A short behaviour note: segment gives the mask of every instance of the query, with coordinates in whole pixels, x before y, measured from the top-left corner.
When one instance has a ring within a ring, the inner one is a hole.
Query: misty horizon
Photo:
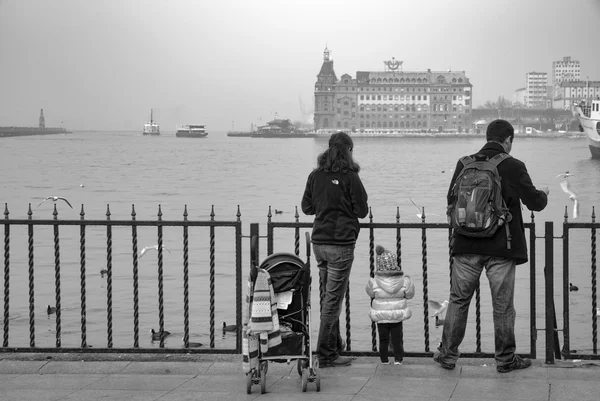
[[[394,58],[403,61],[403,71],[464,71],[473,86],[474,109],[501,96],[512,101],[514,90],[524,86],[526,72],[547,72],[550,80],[552,62],[568,56],[581,62],[581,79],[600,80],[600,60],[596,42],[600,12],[600,1],[589,0],[571,2],[534,0],[523,2],[512,0],[493,3],[463,0],[450,3],[439,0],[425,3],[397,1],[307,1],[292,3],[271,0],[250,2],[229,0],[214,2],[139,0],[97,2],[25,0],[0,0],[0,126],[37,126],[40,109],[44,109],[46,126],[80,130],[109,130],[140,131],[154,109],[154,118],[165,132],[175,131],[175,125],[205,124],[208,131],[244,130],[277,117],[309,123],[314,106],[314,87],[326,47],[330,50],[337,78],[347,73],[355,79],[357,71],[384,71],[383,61]]]

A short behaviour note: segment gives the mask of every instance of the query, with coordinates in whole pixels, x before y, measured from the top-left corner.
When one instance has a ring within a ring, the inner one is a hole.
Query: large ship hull
[[[576,115],[579,121],[581,128],[582,132],[586,134],[588,141],[588,145],[593,159],[600,159],[600,120],[592,118],[588,118],[583,112],[580,107],[575,107]]]
[[[50,128],[28,127],[0,127],[0,137],[11,137],[22,136],[43,135],[64,134],[71,133],[63,128]]]

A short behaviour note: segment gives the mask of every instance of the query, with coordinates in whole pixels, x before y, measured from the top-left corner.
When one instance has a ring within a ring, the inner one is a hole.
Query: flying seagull
[[[567,178],[571,176],[574,176],[574,174],[569,173],[569,171],[564,172],[566,173],[559,174],[555,177],[557,178],[560,178],[561,177],[566,179]]]
[[[73,208],[72,206],[67,199],[63,197],[53,196],[48,196],[50,197],[46,197],[43,201],[38,204],[38,207],[47,200],[52,200],[54,203],[58,201],[58,200],[62,200],[68,204],[71,208]]]
[[[430,317],[435,317],[435,326],[438,327],[444,324],[445,319],[441,317],[443,313],[447,310],[448,304],[448,300],[443,301],[441,304],[438,302],[432,300],[428,300],[428,304],[430,309],[434,312],[433,313]]]
[[[562,181],[561,180],[560,185],[562,189],[569,197],[574,203],[573,213],[573,217],[574,219],[578,218],[579,212],[579,203],[577,194],[573,191],[567,179],[566,179]]]
[[[143,248],[140,253],[140,258],[149,250],[153,249],[157,251],[158,251],[158,245],[153,245],[155,246],[148,246]],[[164,244],[162,247],[163,250],[167,250],[170,254],[171,252]]]
[[[409,197],[409,199],[413,205],[417,208],[418,212],[416,215],[420,218],[422,219],[422,213],[423,209],[419,206]],[[430,216],[437,216],[437,214],[431,213],[427,214]]]
[[[434,312],[431,316],[433,317],[435,316],[439,316],[444,312],[445,312],[447,308],[449,303],[448,300],[444,300],[440,305],[440,303],[433,300],[428,300],[428,305],[430,309]]]

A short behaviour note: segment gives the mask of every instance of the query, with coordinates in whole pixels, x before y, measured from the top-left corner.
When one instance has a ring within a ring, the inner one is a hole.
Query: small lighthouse
[[[39,123],[39,128],[42,130],[46,129],[45,128],[45,120],[43,112],[43,110],[42,108],[40,112]]]

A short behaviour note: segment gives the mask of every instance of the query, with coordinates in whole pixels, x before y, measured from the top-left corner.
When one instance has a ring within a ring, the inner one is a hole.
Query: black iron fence
[[[193,227],[207,227],[209,231],[207,240],[208,244],[209,264],[208,272],[209,290],[208,321],[209,345],[193,352],[237,353],[241,348],[241,336],[237,336],[234,348],[215,348],[215,333],[222,331],[216,326],[215,317],[216,296],[215,291],[215,228],[220,227],[230,227],[235,231],[231,238],[235,243],[235,283],[228,283],[235,286],[236,326],[241,328],[241,311],[239,307],[242,303],[241,224],[239,208],[236,221],[216,221],[213,207],[208,221],[189,221],[186,205],[181,221],[163,220],[160,204],[156,220],[146,221],[137,220],[133,205],[130,220],[112,220],[110,209],[107,204],[106,220],[86,220],[83,205],[80,214],[80,220],[59,220],[55,204],[52,220],[34,220],[30,204],[27,219],[11,219],[7,205],[5,205],[4,218],[1,222],[4,227],[4,247],[3,350],[22,352],[48,352],[52,351],[67,352],[78,351],[103,352],[190,352],[190,308],[189,230]],[[113,343],[113,231],[114,227],[131,227],[131,269],[133,326],[132,330],[133,346],[116,348]],[[36,347],[36,318],[34,236],[35,229],[50,225],[53,230],[55,304],[47,306],[47,316],[55,315],[55,347]],[[106,264],[101,273],[106,279],[106,319],[104,323],[106,332],[106,345],[98,347],[88,344],[87,332],[89,327],[87,301],[88,292],[86,284],[91,274],[87,270],[86,243],[86,230],[93,225],[106,228]],[[165,328],[165,309],[163,253],[167,249],[163,241],[163,230],[168,227],[180,227],[182,236],[182,249],[183,333],[183,348],[164,348],[168,332]],[[62,344],[63,335],[62,330],[63,294],[61,272],[61,242],[60,227],[79,226],[80,316],[80,345],[76,348],[65,348]],[[29,346],[12,347],[10,340],[11,318],[10,306],[11,266],[11,227],[27,226],[28,261],[28,304]],[[152,247],[157,251],[157,278],[158,330],[152,333],[151,340],[157,343],[158,347],[141,347],[140,342],[140,332],[139,313],[141,304],[140,297],[139,259],[145,252],[138,247],[138,231],[139,227],[156,227],[156,245]]]
[[[250,235],[243,235],[239,206],[235,221],[216,221],[213,208],[207,221],[189,221],[186,206],[181,220],[164,220],[159,206],[156,220],[137,220],[133,205],[130,220],[112,220],[109,206],[104,220],[86,220],[82,205],[79,220],[60,220],[55,206],[52,220],[34,220],[30,205],[26,219],[13,219],[5,205],[4,219],[0,221],[4,228],[3,324],[3,351],[30,352],[148,352],[241,353],[241,329],[244,288],[242,282],[247,278],[248,266],[242,267],[243,238],[258,237],[258,224],[252,224]],[[597,351],[597,318],[600,314],[597,304],[596,261],[596,231],[600,226],[592,212],[592,223],[575,223],[564,220],[562,237],[554,237],[553,222],[546,222],[544,235],[536,238],[536,224],[532,212],[530,222],[525,223],[529,241],[529,296],[530,304],[529,351],[521,355],[536,359],[537,331],[546,331],[546,361],[552,363],[557,358],[599,359]],[[452,259],[450,255],[450,227],[444,223],[427,223],[424,212],[419,223],[403,223],[397,210],[394,223],[375,223],[371,212],[367,222],[361,223],[362,233],[368,233],[369,274],[374,275],[376,232],[393,233],[399,265],[406,262],[403,258],[403,236],[416,232],[420,234],[420,265],[422,285],[418,292],[422,294],[422,350],[406,349],[406,356],[427,357],[432,355],[432,346],[429,308],[429,246],[433,233],[442,233],[447,253],[448,281],[452,273]],[[591,301],[591,346],[589,350],[572,350],[570,346],[569,255],[571,232],[589,230],[591,234],[590,245]],[[48,305],[47,317],[54,316],[54,347],[36,345],[36,306],[35,285],[36,281],[34,233],[45,226],[52,228],[54,306]],[[62,320],[64,290],[61,286],[65,279],[61,277],[61,227],[75,226],[79,228],[79,259],[77,265],[78,277],[67,277],[78,282],[77,288],[70,287],[69,292],[77,291],[79,299],[78,311],[79,315],[78,346],[65,347],[63,343]],[[86,241],[88,229],[93,226],[105,229],[104,268],[101,274],[107,278],[104,299],[106,313],[101,323],[96,318],[93,323],[96,333],[99,325],[103,326],[106,343],[100,346],[88,344],[88,332],[90,328],[87,284],[91,274],[87,269]],[[118,306],[130,302],[131,324],[120,321],[119,325],[132,325],[127,331],[133,339],[129,346],[118,346],[113,342],[114,320],[113,277],[115,270],[113,263],[113,231],[130,228],[130,261],[123,270],[130,274],[131,298],[117,300]],[[158,331],[151,336],[152,344],[140,340],[140,308],[146,301],[140,301],[140,292],[147,283],[140,283],[140,259],[143,254],[138,244],[138,230],[141,226],[155,229],[156,277],[151,279],[157,290],[153,300],[157,305]],[[173,317],[183,321],[182,342],[178,347],[165,346],[165,300],[164,286],[165,282],[164,251],[168,250],[163,241],[165,229],[178,231],[181,236],[181,265],[169,270],[169,280],[174,276],[181,277],[180,294],[169,294],[169,298],[177,297],[181,315]],[[15,273],[11,261],[11,240],[17,240],[10,229],[17,227],[26,228],[27,254],[17,256],[19,274],[26,261],[27,301],[27,319],[15,319],[11,310],[11,281]],[[267,254],[274,254],[276,239],[279,251],[288,249],[288,243],[279,243],[285,231],[293,230],[293,252],[300,257],[301,230],[310,230],[313,223],[300,221],[297,209],[293,221],[274,221],[269,207],[265,237]],[[230,273],[224,287],[234,293],[230,307],[235,315],[235,323],[232,327],[233,344],[221,340],[217,345],[217,334],[226,333],[217,323],[217,311],[223,298],[216,289],[217,278],[225,268]],[[203,226],[209,232],[202,236],[198,250],[206,253],[208,262],[199,267],[194,263],[194,272],[201,271],[202,281],[208,281],[207,291],[190,288],[190,250],[189,229]],[[537,324],[536,295],[537,239],[544,238],[545,306],[545,328],[539,328]],[[345,300],[344,328],[347,353],[353,355],[377,355],[376,326],[370,322],[370,349],[353,349],[351,297],[349,290]],[[558,327],[554,302],[554,240],[562,240],[563,260],[562,298],[563,302],[562,328]],[[493,357],[493,349],[484,350],[482,344],[481,289],[477,288],[475,295],[475,330],[473,351],[461,354],[467,357]],[[233,233],[222,241],[235,244],[232,251],[221,257],[224,261],[216,263],[216,229],[232,229]],[[199,348],[190,339],[190,319],[200,320],[209,343]],[[14,345],[10,327],[17,324],[26,324],[28,328],[28,345]],[[190,317],[190,289],[197,299],[199,294],[209,299],[197,316]],[[559,334],[562,330],[564,346],[559,348]]]

